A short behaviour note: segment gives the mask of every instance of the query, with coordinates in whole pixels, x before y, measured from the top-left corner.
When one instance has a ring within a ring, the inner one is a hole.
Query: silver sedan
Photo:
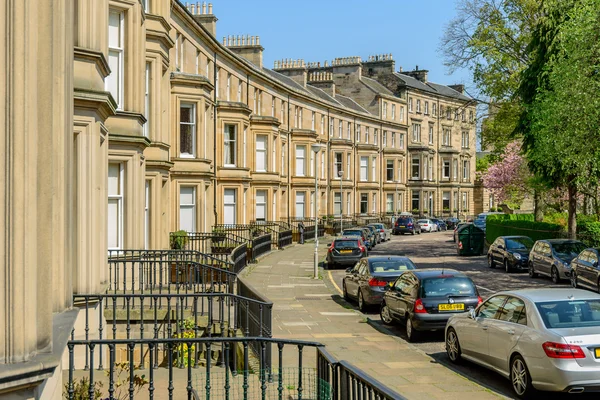
[[[495,371],[509,379],[518,398],[534,398],[536,390],[576,393],[600,392],[600,295],[583,290],[566,288],[562,289],[553,288],[549,289],[527,289],[503,292],[490,297],[475,310],[450,317],[446,327],[446,351],[451,361],[457,363],[464,359]]]

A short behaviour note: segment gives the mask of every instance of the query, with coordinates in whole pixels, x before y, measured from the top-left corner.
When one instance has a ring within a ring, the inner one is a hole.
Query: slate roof
[[[431,93],[454,98],[465,101],[469,101],[473,99],[445,85],[438,84],[433,82],[424,83],[413,77],[400,73],[394,73],[394,75],[400,79],[409,87]]]
[[[432,87],[441,94],[445,96],[456,98],[458,99],[467,101],[472,100],[471,98],[449,87],[444,85],[438,84],[432,82],[428,82],[428,85]]]
[[[267,68],[263,67],[262,71],[272,78],[296,90],[308,95],[312,94],[308,90],[289,77]]]
[[[352,99],[348,97],[342,95],[336,94],[336,100],[343,105],[348,108],[353,109],[353,110],[370,114],[366,109],[361,106],[356,102]]]
[[[379,93],[388,95],[393,96],[393,92],[375,80],[364,76],[360,78],[364,84],[369,87],[376,92]]]
[[[314,86],[307,84],[307,88],[312,94],[316,96],[322,100],[327,101],[331,103],[333,103],[337,105],[341,105],[335,98],[331,96],[323,90]]]

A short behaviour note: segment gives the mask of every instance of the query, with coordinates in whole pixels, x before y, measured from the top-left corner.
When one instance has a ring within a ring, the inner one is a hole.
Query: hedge
[[[551,239],[564,237],[564,231],[561,225],[542,222],[534,222],[534,214],[500,214],[496,215],[491,215],[487,217],[486,226],[486,239],[490,244],[500,236],[511,236],[516,235],[527,236],[534,240]]]

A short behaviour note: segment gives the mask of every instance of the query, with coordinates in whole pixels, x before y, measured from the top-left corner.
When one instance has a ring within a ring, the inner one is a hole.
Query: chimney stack
[[[412,77],[424,83],[428,83],[428,70],[419,69],[419,68],[418,64],[413,71],[407,71],[403,73],[406,75]]]
[[[284,59],[279,61],[275,61],[273,70],[289,77],[302,86],[306,87],[308,76],[308,71],[307,66],[305,60],[301,59],[294,60],[290,59]]]
[[[452,85],[449,85],[450,88],[462,94],[464,94],[465,89],[465,85],[463,84],[456,84]]]
[[[223,43],[228,49],[259,67],[262,68],[263,64],[263,53],[264,49],[260,44],[260,40],[259,36],[241,35],[233,36],[231,41],[227,40],[224,36]]]
[[[381,75],[389,75],[395,72],[395,62],[391,53],[385,54],[370,55],[367,60],[368,61],[363,62],[362,74],[369,77],[375,77]]]
[[[216,36],[216,26],[217,18],[213,14],[212,3],[208,3],[208,10],[206,2],[201,3],[197,2],[194,6],[193,2],[190,6],[187,2],[185,5],[186,9],[191,13],[195,21],[206,29],[214,36]]]

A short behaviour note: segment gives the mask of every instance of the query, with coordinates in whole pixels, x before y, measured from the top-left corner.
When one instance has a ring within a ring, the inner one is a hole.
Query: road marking
[[[268,288],[286,288],[305,287],[324,287],[327,285],[323,284],[317,284],[319,283],[315,284],[292,284],[272,285],[268,285]]]
[[[343,292],[336,283],[333,278],[330,270],[328,270],[328,272],[329,280],[331,281],[335,288],[339,293],[343,295]]]
[[[495,291],[485,287],[478,285],[477,286],[477,287],[486,291],[492,292],[496,292]]]
[[[330,294],[304,294],[305,297],[329,297],[332,295]]]
[[[314,326],[318,324],[315,322],[282,322],[282,325],[287,326]]]

